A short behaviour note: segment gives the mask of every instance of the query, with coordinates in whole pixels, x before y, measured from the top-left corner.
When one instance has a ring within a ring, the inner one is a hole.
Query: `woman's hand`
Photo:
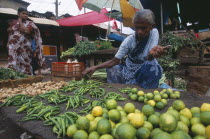
[[[167,47],[163,47],[159,45],[158,45],[154,47],[150,50],[149,55],[151,55],[155,58],[159,58],[160,57],[167,52],[166,49],[170,47],[165,46]]]
[[[21,23],[22,21],[22,19],[19,15],[18,20],[18,22]]]
[[[93,67],[86,69],[82,72],[83,76],[87,75],[88,74],[90,76],[95,72],[96,68],[94,65]]]

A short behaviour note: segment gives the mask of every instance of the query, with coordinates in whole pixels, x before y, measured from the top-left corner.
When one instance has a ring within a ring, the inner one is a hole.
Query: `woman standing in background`
[[[36,48],[35,52],[38,59],[38,63],[41,68],[45,68],[45,60],[42,51],[42,41],[39,30],[35,24],[31,21],[28,20],[28,12],[27,10],[23,8],[19,8],[18,11],[18,20],[13,20],[9,23],[10,27],[7,30],[9,34],[8,41],[8,45],[7,43],[9,54],[8,63],[8,67],[20,72],[30,75],[34,74],[33,73],[32,67],[31,65],[33,54],[32,47],[31,49],[32,43],[32,39],[30,38],[35,38]]]

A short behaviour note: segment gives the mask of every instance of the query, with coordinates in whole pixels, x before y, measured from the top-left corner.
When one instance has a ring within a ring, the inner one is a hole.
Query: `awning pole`
[[[161,14],[160,12],[161,16],[161,33],[162,35],[164,31],[163,20],[163,14],[162,1],[160,1],[160,10]]]
[[[83,25],[81,28],[81,33],[82,39],[83,41]],[[84,8],[84,13],[86,13],[86,8]]]
[[[110,32],[110,21],[112,13],[112,11],[115,0],[113,0],[111,8],[111,12],[109,18],[108,27],[106,35],[106,39],[108,40],[108,35]]]

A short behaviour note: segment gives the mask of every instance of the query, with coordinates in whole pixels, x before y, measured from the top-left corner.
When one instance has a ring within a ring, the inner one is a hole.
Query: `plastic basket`
[[[67,77],[73,78],[74,77],[82,77],[82,72],[84,69],[84,63],[82,62],[74,63],[58,62],[53,62],[52,65],[52,76]]]

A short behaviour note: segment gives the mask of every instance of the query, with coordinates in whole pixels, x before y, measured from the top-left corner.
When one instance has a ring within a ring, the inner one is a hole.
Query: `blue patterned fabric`
[[[143,64],[140,70],[136,73],[135,78],[136,76],[136,81],[138,85],[145,89],[156,88],[159,86],[159,81],[161,78],[162,74],[162,70],[161,66],[157,64],[158,65],[153,65],[148,63],[144,63],[146,64]]]
[[[117,54],[114,56],[120,60],[123,56],[127,55],[126,62],[125,60],[125,65],[118,65],[114,66],[111,68],[107,68],[107,83],[111,83],[134,84],[146,89],[155,88],[157,88],[159,84],[159,80],[161,77],[162,73],[162,69],[160,65],[158,63],[156,59],[151,60],[153,61],[148,61],[147,58],[149,52],[152,48],[158,44],[159,35],[157,30],[153,29],[150,33],[149,36],[142,41],[141,42],[137,42],[135,33],[130,36],[127,38],[125,40],[120,47]]]

